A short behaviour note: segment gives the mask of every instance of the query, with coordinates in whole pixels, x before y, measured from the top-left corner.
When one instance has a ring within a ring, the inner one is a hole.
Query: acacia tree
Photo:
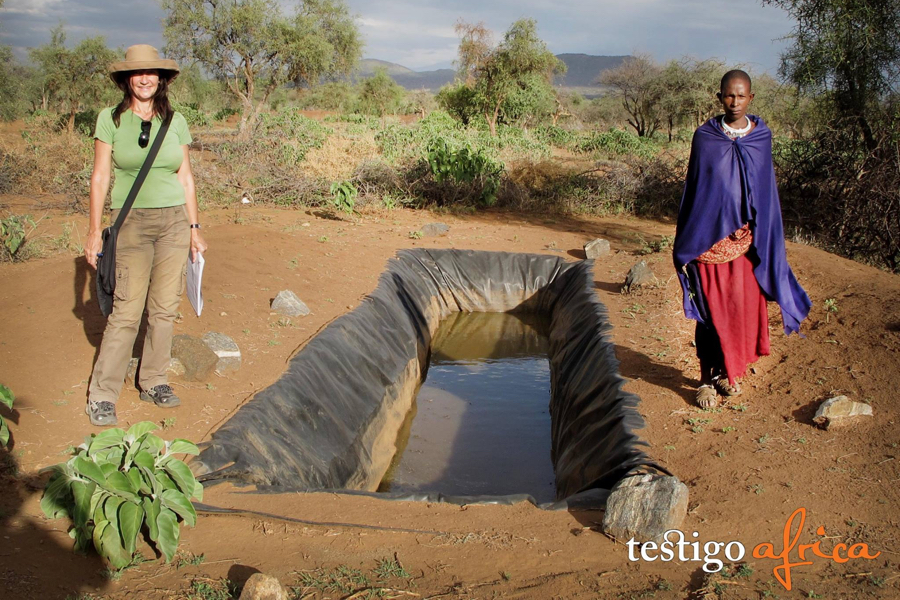
[[[360,56],[362,43],[356,26],[343,0],[301,0],[293,16],[283,16],[277,0],[162,0],[163,8],[168,12],[164,28],[168,54],[175,58],[197,60],[214,76],[225,81],[230,92],[238,98],[242,107],[239,135],[241,140],[248,140],[262,109],[273,92],[288,82],[315,84],[323,77],[350,73]]]
[[[543,86],[553,93],[550,82],[554,74],[565,72],[565,64],[554,56],[537,36],[535,19],[520,19],[512,24],[497,47],[491,47],[489,32],[480,24],[475,26],[459,22],[456,31],[462,34],[459,53],[458,70],[472,92],[472,101],[487,121],[492,137],[496,135],[496,126],[501,116],[513,117],[505,113],[504,104],[515,97],[518,115],[531,114],[540,109],[536,106],[522,107],[521,102],[529,98],[541,103],[547,95],[535,88]]]
[[[662,114],[661,100],[665,90],[664,86],[660,85],[662,69],[647,55],[640,55],[626,59],[618,68],[604,71],[600,77],[600,82],[613,88],[613,93],[620,98],[622,105],[628,116],[627,122],[634,128],[638,136],[651,136],[660,125]]]
[[[116,53],[106,46],[105,38],[101,36],[87,38],[70,50],[65,45],[65,31],[61,25],[51,31],[51,43],[30,51],[30,57],[40,68],[43,74],[42,106],[47,108],[53,105],[62,113],[68,115],[67,130],[70,134],[74,131],[75,115],[86,106],[97,106],[112,89],[108,79],[108,65],[116,59]]]
[[[374,75],[361,81],[359,96],[363,110],[379,115],[382,120],[382,127],[385,127],[385,117],[389,109],[395,109],[404,95],[404,89],[389,76],[385,68],[381,67],[376,69]]]
[[[870,113],[886,95],[894,91],[900,69],[900,4],[895,0],[762,0],[763,4],[779,6],[787,12],[797,21],[791,36],[793,44],[782,56],[780,74],[806,91],[816,93],[825,92],[832,95],[838,115],[846,116],[862,135],[867,147],[872,150],[877,144],[871,123]]]
[[[671,141],[674,127],[678,125],[689,125],[692,129],[697,127],[720,108],[715,95],[719,90],[720,79],[725,70],[724,64],[716,60],[697,61],[692,59],[672,60],[659,72],[657,84],[660,88],[659,104],[662,120],[666,125],[669,141]]]

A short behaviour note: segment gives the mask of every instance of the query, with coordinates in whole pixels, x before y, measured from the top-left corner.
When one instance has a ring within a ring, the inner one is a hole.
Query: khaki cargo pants
[[[131,209],[118,235],[116,254],[116,284],[112,312],[108,319],[97,360],[94,366],[89,392],[90,402],[108,401],[115,403],[121,391],[146,302],[148,326],[141,357],[139,386],[143,391],[167,382],[166,371],[170,363],[174,321],[185,284],[185,274],[190,244],[189,222],[184,206],[153,209]],[[114,210],[112,216],[113,222],[120,211]]]

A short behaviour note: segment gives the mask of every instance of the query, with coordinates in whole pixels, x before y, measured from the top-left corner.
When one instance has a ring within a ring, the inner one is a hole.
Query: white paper
[[[186,289],[189,300],[199,318],[203,308],[203,301],[201,285],[203,272],[205,261],[201,253],[198,252],[196,261],[192,261],[190,255],[188,261],[186,279]]]

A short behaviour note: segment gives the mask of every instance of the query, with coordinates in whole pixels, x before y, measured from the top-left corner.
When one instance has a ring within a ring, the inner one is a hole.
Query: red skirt
[[[753,265],[745,254],[732,261],[721,264],[697,264],[703,292],[712,322],[721,344],[727,376],[731,384],[746,374],[747,367],[761,356],[770,355],[770,345],[766,299],[753,273]]]

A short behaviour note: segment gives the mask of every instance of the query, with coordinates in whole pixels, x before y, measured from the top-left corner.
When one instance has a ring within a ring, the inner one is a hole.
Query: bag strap
[[[160,149],[163,140],[169,128],[173,113],[170,113],[169,117],[163,122],[146,157],[126,199],[113,226],[116,230],[120,229],[138,194]]]

